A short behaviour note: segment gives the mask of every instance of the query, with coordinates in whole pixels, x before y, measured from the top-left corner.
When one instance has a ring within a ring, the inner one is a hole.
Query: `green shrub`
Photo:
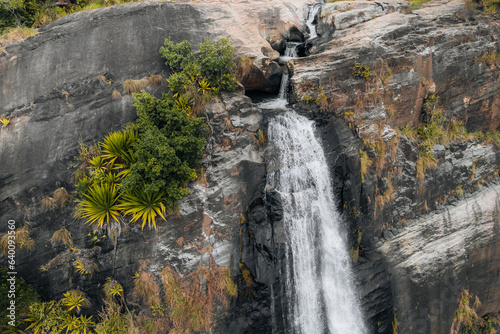
[[[132,94],[138,118],[124,130],[108,134],[94,150],[82,145],[79,159],[81,163],[80,168],[89,168],[90,176],[83,175],[77,184],[77,192],[80,197],[76,212],[77,217],[86,219],[88,224],[97,223],[99,228],[124,215],[132,215],[132,222],[142,220],[142,228],[147,224],[156,228],[156,216],[165,217],[165,213],[174,212],[178,201],[188,194],[187,182],[196,178],[196,170],[205,146],[208,127],[204,122],[204,118],[193,117],[210,101],[212,95],[222,90],[230,90],[235,88],[234,67],[232,60],[234,49],[226,38],[213,42],[206,40],[200,47],[200,57],[196,59],[190,44],[186,41],[176,44],[166,39],[160,53],[174,72],[167,80],[173,94],[164,94],[159,99],[145,92]],[[151,77],[147,82],[160,83],[161,76]],[[130,88],[130,92],[138,90]]]
[[[500,9],[500,0],[472,0],[471,4],[473,8],[474,8],[478,9],[482,11],[484,15],[492,15],[498,13]]]
[[[217,86],[219,80],[222,82],[230,80],[236,82],[234,75],[235,65],[231,59],[234,56],[235,50],[231,45],[227,38],[223,38],[213,42],[206,39],[200,46],[200,52],[199,63],[201,67],[201,74],[210,81],[213,86]],[[223,84],[229,84],[228,82]]]
[[[175,72],[182,71],[192,63],[195,61],[194,53],[191,46],[189,42],[185,40],[181,42],[176,44],[172,41],[168,39],[165,39],[164,46],[160,48],[160,54],[165,60],[165,64],[171,68]]]
[[[18,276],[15,281],[16,291],[15,301],[16,303],[16,320],[15,325],[18,326],[21,322],[21,320],[28,312],[30,305],[38,300],[39,296],[35,288],[25,282],[23,278]],[[10,288],[10,282],[6,280],[9,278],[7,267],[0,267],[0,332],[6,332],[13,329],[8,323],[10,319],[6,317],[8,313],[7,306],[8,308],[11,300],[8,296]]]
[[[189,78],[185,72],[176,72],[169,76],[169,78],[167,79],[169,87],[174,94],[180,94],[180,95],[184,94],[187,90],[190,83],[190,79]]]

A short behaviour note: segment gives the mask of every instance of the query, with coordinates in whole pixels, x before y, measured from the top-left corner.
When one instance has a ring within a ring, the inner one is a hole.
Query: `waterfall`
[[[316,27],[313,23],[315,19],[318,12],[322,5],[321,3],[315,3],[309,6],[311,6],[311,7],[309,11],[308,17],[306,21],[306,26],[308,27],[310,34],[308,40],[311,40],[317,37],[318,37],[316,29]]]
[[[301,44],[302,43],[294,42],[287,42],[286,44],[286,48],[283,56],[280,57],[280,61],[285,63],[289,61],[291,59],[298,58],[297,47],[297,46]]]
[[[283,73],[282,80],[281,78],[280,88],[278,96],[278,100],[279,99],[287,101],[288,95],[289,76],[289,74],[287,73]]]
[[[289,111],[270,120],[268,131],[269,141],[279,149],[278,159],[279,169],[268,174],[267,180],[268,186],[274,187],[281,195],[287,234],[286,295],[288,306],[286,321],[288,326],[287,333],[300,334],[365,334],[366,330],[363,323],[362,313],[352,284],[351,263],[346,244],[340,233],[340,218],[335,205],[326,159],[321,146],[314,134],[313,122],[302,116],[297,115],[294,111]]]
[[[284,70],[281,80],[279,92],[278,97],[268,100],[266,100],[256,105],[261,108],[266,109],[285,109],[288,102],[288,96],[289,76],[288,72]],[[286,44],[285,56],[279,57],[286,62],[293,58],[297,58],[298,56],[296,48],[301,43],[293,43],[291,42]]]

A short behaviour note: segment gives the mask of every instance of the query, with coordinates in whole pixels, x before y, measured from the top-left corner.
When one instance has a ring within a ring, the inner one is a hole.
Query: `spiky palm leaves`
[[[88,188],[88,193],[82,193],[83,199],[78,200],[77,215],[81,218],[87,218],[87,223],[90,225],[97,222],[98,227],[101,229],[104,223],[109,224],[111,219],[117,220],[120,214],[117,201],[118,201],[120,195],[117,186],[106,183],[99,184],[94,184]]]
[[[26,330],[31,330],[34,334],[45,333],[92,333],[92,328],[96,325],[92,320],[92,316],[89,317],[80,315],[78,317],[71,314],[63,308],[62,301],[52,301],[50,302],[38,302],[29,306],[29,312],[24,321],[30,323]]]
[[[166,204],[165,192],[159,191],[145,192],[145,186],[123,193],[120,187],[121,181],[131,172],[130,167],[135,161],[133,146],[137,138],[137,133],[131,130],[127,130],[108,134],[100,145],[101,149],[99,153],[88,159],[88,168],[91,172],[89,178],[84,178],[77,186],[80,197],[76,212],[77,217],[86,219],[89,225],[96,224],[100,229],[104,224],[108,225],[113,221],[118,221],[121,215],[132,215],[131,222],[142,221],[142,229],[146,225],[156,228],[155,220],[159,216],[165,220]]]
[[[155,220],[158,215],[166,221],[165,214],[166,208],[164,204],[165,200],[164,194],[162,191],[150,192],[146,192],[143,188],[122,194],[122,201],[118,206],[125,215],[132,215],[131,222],[135,222],[138,220],[142,220],[142,230],[147,222],[150,228],[152,224],[156,230],[156,224]]]
[[[102,158],[106,160],[106,165],[112,165],[114,169],[118,169],[127,168],[135,161],[134,154],[132,147],[137,138],[137,133],[131,130],[113,132],[105,137],[101,145],[102,151]]]
[[[121,298],[125,295],[124,294],[123,288],[121,284],[115,280],[113,280],[109,277],[108,277],[103,287],[103,290],[108,301],[112,301],[114,297],[115,298]]]
[[[90,305],[89,301],[85,298],[84,293],[78,290],[70,290],[63,294],[64,296],[65,297],[61,299],[62,304],[66,307],[67,312],[76,311],[76,313],[80,313],[81,309],[90,307]]]
[[[76,272],[82,275],[88,275],[92,276],[94,272],[98,270],[98,265],[95,263],[87,259],[83,259],[81,260],[79,259],[73,262]]]

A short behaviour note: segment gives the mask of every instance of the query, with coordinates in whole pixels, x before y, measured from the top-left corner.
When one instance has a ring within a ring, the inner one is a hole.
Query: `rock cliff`
[[[126,295],[131,297],[133,274],[138,271],[157,275],[166,264],[180,273],[188,273],[200,265],[229,266],[239,287],[239,296],[233,299],[229,313],[220,315],[215,333],[282,333],[284,325],[271,319],[281,319],[283,299],[280,273],[283,265],[286,236],[279,194],[266,187],[266,173],[273,168],[267,157],[275,155],[272,145],[257,146],[257,130],[266,130],[267,120],[275,112],[259,110],[243,93],[224,93],[207,107],[206,116],[212,131],[202,163],[206,170],[205,178],[189,185],[190,193],[180,204],[178,216],[171,216],[154,231],[132,226],[122,231],[115,246],[110,240],[91,241],[90,228],[72,218],[72,205],[46,212],[39,202],[61,185],[72,191],[72,164],[81,142],[94,142],[136,118],[130,95],[112,100],[113,89],[121,90],[123,80],[168,73],[157,51],[165,39],[188,40],[195,46],[205,38],[229,37],[240,57],[250,57],[253,66],[242,82],[246,89],[265,92],[277,91],[283,70],[291,74],[291,96],[301,113],[316,121],[317,132],[325,149],[338,209],[343,213],[352,246],[360,251],[353,271],[370,333],[391,333],[393,319],[397,316],[400,333],[448,333],[461,291],[467,288],[483,301],[481,315],[499,312],[500,224],[499,178],[500,152],[498,146],[474,139],[433,146],[437,167],[426,171],[424,180],[417,178],[418,146],[394,130],[409,123],[418,126],[425,122],[421,112],[426,98],[435,93],[447,119],[462,120],[469,131],[499,129],[499,67],[476,61],[488,50],[500,51],[498,17],[481,17],[469,11],[462,2],[435,0],[412,12],[401,2],[345,1],[325,4],[317,18],[319,38],[306,45],[306,57],[290,60],[288,67],[277,64],[286,40],[302,41],[308,32],[305,25],[308,9],[306,1],[173,3],[163,2],[134,3],[69,15],[42,28],[39,34],[21,43],[8,46],[0,58],[0,115],[12,119],[10,126],[0,130],[0,220],[14,219],[29,226],[36,248],[31,252],[19,250],[18,273],[40,289],[43,298],[60,298],[65,291],[76,286],[91,296],[94,308],[99,308],[101,286],[109,275],[123,283]],[[79,278],[68,264],[73,255],[49,243],[53,232],[67,226],[82,257],[99,263],[99,270],[90,280]],[[388,161],[361,174],[360,150],[367,150],[368,157],[376,162],[381,150],[367,148],[369,142],[380,138],[387,147]],[[383,80],[369,82],[351,75],[356,64],[366,65]],[[301,103],[307,95],[317,100],[324,94],[328,103]],[[160,94],[167,89],[165,83],[158,88],[148,87],[149,93]],[[362,231],[361,244],[356,244],[356,231]],[[393,194],[386,199],[380,197],[391,187]]]

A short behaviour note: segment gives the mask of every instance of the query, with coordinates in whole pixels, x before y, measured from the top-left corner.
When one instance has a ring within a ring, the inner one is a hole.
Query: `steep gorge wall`
[[[304,31],[303,21],[307,14],[306,3],[295,1],[271,4],[265,2],[216,4],[137,3],[71,15],[46,26],[40,34],[8,49],[0,58],[0,115],[13,119],[8,129],[0,130],[2,166],[0,173],[0,215],[3,220],[29,221],[36,248],[33,253],[20,250],[19,273],[41,288],[44,298],[59,298],[72,284],[97,297],[105,278],[112,275],[125,284],[125,293],[131,293],[130,277],[137,271],[158,273],[166,263],[180,272],[188,272],[200,265],[210,265],[210,253],[218,265],[231,267],[235,274],[248,267],[252,280],[249,290],[239,276],[243,294],[233,301],[231,314],[219,321],[221,333],[270,333],[272,328],[271,292],[275,294],[274,315],[281,316],[280,269],[284,259],[285,236],[279,195],[265,187],[267,155],[273,155],[273,148],[256,146],[255,134],[274,113],[263,113],[241,94],[226,94],[206,112],[213,130],[203,163],[207,170],[205,183],[190,185],[191,194],[180,204],[180,217],[171,217],[155,231],[142,231],[134,226],[121,234],[114,255],[112,242],[99,242],[96,250],[86,235],[91,229],[72,219],[70,207],[46,213],[38,202],[56,188],[56,182],[71,188],[71,164],[81,141],[97,140],[135,118],[130,95],[114,101],[110,93],[126,79],[167,72],[158,52],[165,36],[175,41],[186,39],[195,45],[205,38],[229,36],[239,53],[254,56],[257,87],[265,91],[275,84],[281,70],[272,60],[276,58],[281,39],[289,37],[291,26]],[[434,149],[439,159],[438,169],[427,171],[424,182],[415,179],[416,146],[401,137],[394,166],[384,166],[380,178],[373,169],[361,180],[359,150],[364,148],[360,137],[369,139],[383,123],[394,129],[411,121],[419,125],[423,99],[432,92],[439,93],[447,117],[454,116],[464,120],[470,130],[498,128],[498,70],[476,63],[473,58],[492,48],[499,51],[497,19],[474,17],[460,2],[432,2],[429,7],[408,15],[400,13],[404,6],[396,2],[380,3],[357,1],[326,5],[318,19],[322,35],[309,57],[290,61],[292,91],[296,100],[308,93],[314,95],[320,86],[329,97],[328,112],[321,112],[315,104],[302,105],[302,113],[315,120],[325,149],[339,210],[344,214],[352,240],[358,226],[363,232],[360,255],[355,271],[362,303],[372,332],[390,333],[395,308],[402,332],[441,333],[448,331],[461,289],[468,288],[485,302],[484,312],[498,312],[499,292],[494,288],[498,277],[498,177],[493,177],[500,163],[499,148],[472,140]],[[100,270],[91,281],[78,278],[67,265],[72,255],[49,244],[52,232],[67,225],[82,256],[100,264]],[[393,74],[378,96],[368,95],[374,88],[351,76],[351,67],[356,63],[372,64],[383,58]],[[384,178],[392,167],[401,169],[401,175],[393,175],[394,199],[381,208],[376,206],[376,192],[387,188]],[[349,128],[350,121],[343,118],[345,111],[354,109],[358,133]],[[45,272],[34,270],[54,259],[52,268]],[[464,188],[467,198],[453,194],[458,185]],[[98,75],[105,75],[112,85],[99,83]],[[158,95],[167,87],[147,90]],[[479,193],[478,180],[488,181]],[[226,129],[226,118],[235,129]],[[373,160],[377,152],[368,152]],[[422,275],[422,267],[431,268]]]

